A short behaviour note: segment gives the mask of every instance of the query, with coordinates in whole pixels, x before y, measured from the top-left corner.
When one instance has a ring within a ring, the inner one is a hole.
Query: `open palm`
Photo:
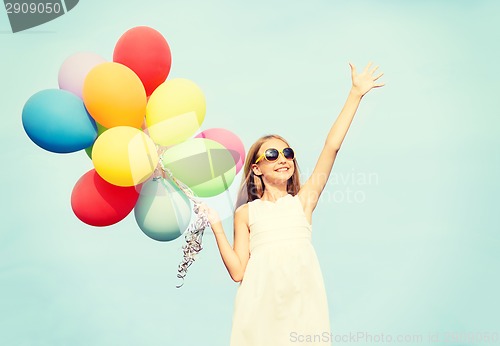
[[[349,63],[351,68],[352,84],[353,88],[362,96],[366,93],[373,88],[383,87],[386,83],[376,83],[376,81],[384,74],[382,73],[374,77],[374,73],[378,68],[378,66],[371,68],[372,65],[371,61],[364,69],[361,73],[358,74],[355,66],[351,63]]]

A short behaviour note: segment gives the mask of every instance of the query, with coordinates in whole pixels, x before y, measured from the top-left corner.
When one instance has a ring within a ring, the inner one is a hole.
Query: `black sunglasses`
[[[270,148],[265,151],[255,162],[255,164],[259,162],[262,158],[265,158],[268,162],[272,162],[276,161],[279,157],[280,152],[283,156],[283,157],[289,160],[293,160],[295,157],[294,152],[292,148],[287,147],[280,151],[274,148]]]

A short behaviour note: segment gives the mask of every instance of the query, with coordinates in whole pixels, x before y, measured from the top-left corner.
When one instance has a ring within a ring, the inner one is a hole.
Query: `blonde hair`
[[[257,155],[263,143],[271,139],[278,139],[284,142],[289,147],[289,143],[282,137],[275,134],[271,134],[260,137],[250,148],[246,158],[243,172],[244,174],[239,190],[235,207],[235,211],[239,206],[252,201],[261,198],[265,190],[265,186],[261,176],[258,176],[253,173],[252,166],[257,159]],[[300,189],[300,178],[299,167],[296,159],[293,160],[294,166],[294,172],[287,182],[287,192],[293,196],[297,194]]]

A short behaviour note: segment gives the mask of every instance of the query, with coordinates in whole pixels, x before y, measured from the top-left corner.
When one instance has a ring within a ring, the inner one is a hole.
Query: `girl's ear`
[[[262,173],[259,168],[256,164],[252,164],[252,167],[251,167],[254,174],[254,175],[259,176],[263,175],[262,174]]]

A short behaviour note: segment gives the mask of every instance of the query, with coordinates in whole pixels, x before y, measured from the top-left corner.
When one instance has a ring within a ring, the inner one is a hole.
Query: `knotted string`
[[[208,216],[205,211],[201,209],[202,202],[198,199],[190,188],[179,180],[173,176],[172,172],[167,168],[165,166],[160,155],[159,165],[162,171],[168,174],[168,176],[185,194],[194,204],[193,209],[196,215],[196,219],[189,225],[185,235],[185,240],[186,244],[182,246],[183,250],[183,261],[179,264],[177,277],[182,279],[183,281],[181,285],[177,285],[176,288],[179,288],[183,286],[185,277],[188,269],[195,260],[199,252],[203,249],[202,240],[205,228],[209,226]],[[163,174],[155,174],[154,180],[163,179]]]

